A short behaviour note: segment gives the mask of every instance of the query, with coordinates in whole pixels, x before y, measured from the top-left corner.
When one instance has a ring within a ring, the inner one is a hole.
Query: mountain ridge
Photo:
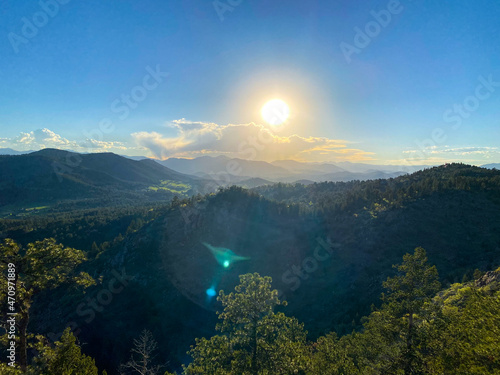
[[[46,149],[28,154],[10,156],[4,155],[0,156],[0,174],[3,178],[0,182],[0,206],[19,204],[31,204],[36,205],[55,204],[61,201],[84,200],[107,201],[111,203],[115,200],[125,199],[130,202],[134,200],[145,201],[172,198],[177,192],[164,181],[171,181],[182,184],[188,194],[204,193],[208,183],[197,177],[187,175],[174,171],[151,160],[144,160],[136,161],[111,153],[81,154],[55,149]],[[156,187],[158,191],[152,191],[149,187]]]

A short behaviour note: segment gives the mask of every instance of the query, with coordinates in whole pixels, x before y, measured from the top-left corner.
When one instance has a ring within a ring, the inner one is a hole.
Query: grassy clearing
[[[179,194],[185,194],[191,189],[191,185],[180,182],[169,180],[162,180],[160,184],[161,185],[150,186],[148,189],[152,191],[168,191],[172,193]]]

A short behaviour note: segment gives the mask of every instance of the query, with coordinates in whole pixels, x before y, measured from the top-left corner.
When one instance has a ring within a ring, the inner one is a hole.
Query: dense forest
[[[459,164],[450,164],[387,180],[270,185],[249,190],[232,186],[207,195],[176,196],[168,201],[118,201],[100,208],[77,201],[45,210],[21,210],[0,220],[2,274],[8,275],[10,262],[18,267],[19,309],[23,314],[25,362],[32,373],[59,374],[63,367],[67,374],[125,373],[252,374],[477,374],[500,373],[498,330],[500,317],[498,288],[500,257],[500,172]],[[9,289],[2,278],[2,294]]]

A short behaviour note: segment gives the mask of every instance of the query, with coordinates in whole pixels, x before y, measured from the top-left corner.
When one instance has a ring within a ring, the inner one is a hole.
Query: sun
[[[274,99],[266,103],[262,108],[261,113],[262,117],[265,121],[271,125],[275,126],[283,124],[288,118],[290,114],[290,110],[288,105],[283,101],[279,99]]]

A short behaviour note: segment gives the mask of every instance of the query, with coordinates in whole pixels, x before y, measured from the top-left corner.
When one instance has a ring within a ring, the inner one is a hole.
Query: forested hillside
[[[170,199],[175,195],[185,196],[212,191],[208,183],[199,178],[178,173],[151,160],[136,161],[110,153],[82,154],[53,149],[45,149],[40,151],[22,155],[0,155],[0,215],[17,211],[21,208],[28,208],[32,210],[90,208],[106,206],[121,206]]]
[[[33,299],[29,330],[58,341],[69,324],[83,345],[83,352],[95,358],[99,368],[115,374],[120,363],[126,363],[134,340],[145,329],[151,331],[158,344],[158,356],[170,371],[179,371],[194,358],[186,354],[196,337],[210,337],[216,334],[217,312],[224,308],[216,297],[219,290],[231,291],[240,283],[239,275],[258,273],[273,278],[272,288],[278,290],[277,298],[287,301],[287,306],[277,306],[277,311],[296,318],[308,332],[307,337],[297,330],[297,349],[309,348],[316,363],[295,373],[314,374],[354,373],[350,366],[364,373],[398,373],[406,364],[390,360],[401,357],[401,346],[389,346],[383,341],[386,334],[398,336],[402,326],[384,315],[384,322],[370,307],[396,314],[389,300],[380,301],[384,281],[395,275],[392,265],[400,263],[404,254],[423,246],[430,263],[437,266],[441,288],[431,288],[427,297],[442,301],[446,320],[432,320],[442,325],[431,327],[454,341],[454,324],[469,325],[467,314],[482,314],[465,301],[479,301],[480,309],[494,308],[498,296],[490,286],[497,276],[490,274],[481,282],[483,272],[495,270],[500,264],[500,172],[457,164],[451,164],[388,180],[342,183],[319,183],[306,186],[281,184],[249,190],[236,187],[226,188],[216,193],[184,199],[176,198],[168,203],[34,215],[0,220],[2,238],[10,238],[25,246],[30,242],[52,237],[59,243],[85,251],[88,260],[74,267],[76,272],[85,271],[95,282],[83,291],[63,285],[51,291],[42,291]],[[419,351],[419,365],[441,369],[459,358],[459,347],[434,349],[441,354],[430,361]],[[488,367],[496,372],[498,357],[487,354],[478,373]],[[343,370],[321,369],[347,355],[350,361]],[[379,342],[367,358],[359,355],[360,347]],[[109,292],[110,284],[125,279],[118,293]],[[248,373],[294,373],[285,371],[247,369]],[[191,365],[187,373],[231,373],[195,369]],[[278,314],[277,328],[289,324]],[[468,338],[483,328],[472,325]],[[483,294],[468,291],[477,284]],[[474,351],[473,343],[465,342],[466,349]],[[399,367],[387,370],[388,363],[396,363]],[[335,332],[339,341],[329,332]]]

